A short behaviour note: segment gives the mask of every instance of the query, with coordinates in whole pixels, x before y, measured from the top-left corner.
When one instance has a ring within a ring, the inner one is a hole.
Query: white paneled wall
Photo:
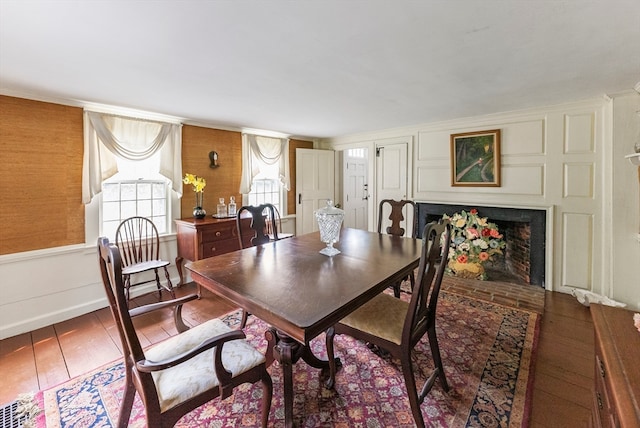
[[[639,244],[622,254],[612,249],[611,229],[618,216],[624,218],[629,207],[627,203],[616,208],[608,205],[611,200],[608,184],[616,166],[624,168],[621,160],[613,156],[614,144],[627,144],[626,140],[618,142],[614,137],[615,126],[612,122],[612,100],[603,98],[561,105],[403,128],[342,137],[322,142],[323,147],[339,150],[401,135],[414,135],[413,166],[409,175],[413,185],[413,199],[419,201],[491,206],[538,207],[546,210],[552,218],[548,219],[546,288],[568,293],[576,287],[612,297],[625,296],[624,301],[632,307],[640,307],[640,279],[629,280],[630,274],[617,274],[623,280],[613,285],[610,261],[624,258],[638,266]],[[501,129],[501,168],[502,182],[500,187],[451,187],[450,134],[490,129]],[[638,218],[637,206],[630,216]],[[632,152],[633,142],[629,141],[628,152]],[[628,109],[627,103],[622,103],[620,108]],[[628,95],[637,99],[636,93]]]

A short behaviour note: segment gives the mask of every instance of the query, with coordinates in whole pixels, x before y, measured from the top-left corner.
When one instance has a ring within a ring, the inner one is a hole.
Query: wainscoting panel
[[[509,144],[501,144],[501,153],[506,156],[517,155],[543,155],[545,152],[545,120],[541,118],[528,121],[517,122],[507,124],[502,127],[502,132],[501,139]]]
[[[594,167],[593,163],[564,163],[563,186],[563,197],[566,198],[570,197],[589,198],[594,198]]]
[[[564,148],[565,154],[592,153],[595,151],[595,138],[594,134],[595,120],[595,114],[590,112],[586,113],[566,114],[564,118],[565,131],[564,136]]]
[[[0,256],[0,296],[0,339],[14,336],[78,316],[107,306],[108,302],[103,287],[98,262],[97,248],[93,245],[75,245]],[[176,247],[175,235],[161,237],[161,255],[171,262],[170,273],[173,286],[180,281],[175,267]],[[132,297],[155,289],[155,283],[149,283],[132,288]],[[135,282],[151,277],[143,276],[136,277]]]
[[[563,226],[562,243],[562,286],[591,290],[593,279],[592,271],[593,267],[594,239],[594,220],[593,215],[577,213],[570,213],[564,212],[562,219]]]

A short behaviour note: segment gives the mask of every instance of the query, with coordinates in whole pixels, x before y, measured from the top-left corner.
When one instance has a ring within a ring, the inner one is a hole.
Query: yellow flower
[[[206,187],[206,180],[193,174],[186,173],[183,179],[183,183],[186,184],[192,184],[194,192],[198,193],[203,192],[205,187]]]

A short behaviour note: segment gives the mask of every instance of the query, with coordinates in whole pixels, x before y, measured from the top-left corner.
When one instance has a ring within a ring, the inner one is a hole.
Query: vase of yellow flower
[[[447,272],[456,276],[483,280],[487,279],[484,264],[493,260],[494,255],[502,254],[506,244],[496,224],[488,222],[487,217],[479,217],[477,209],[472,209],[468,212],[462,211],[451,216],[443,215],[443,219],[449,219],[452,227],[451,232],[451,240],[448,258]]]
[[[183,179],[183,184],[191,184],[196,198],[196,205],[193,211],[193,216],[198,219],[202,219],[206,216],[206,212],[203,207],[203,193],[206,186],[206,181],[204,178],[191,174],[187,173]]]

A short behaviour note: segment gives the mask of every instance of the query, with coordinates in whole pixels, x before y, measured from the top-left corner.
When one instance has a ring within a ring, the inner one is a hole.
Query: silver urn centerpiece
[[[314,212],[319,226],[321,241],[325,243],[326,247],[321,250],[320,253],[329,256],[333,256],[341,252],[333,246],[339,239],[340,231],[344,217],[344,211],[334,206],[333,201],[334,200],[328,199],[326,206]]]

